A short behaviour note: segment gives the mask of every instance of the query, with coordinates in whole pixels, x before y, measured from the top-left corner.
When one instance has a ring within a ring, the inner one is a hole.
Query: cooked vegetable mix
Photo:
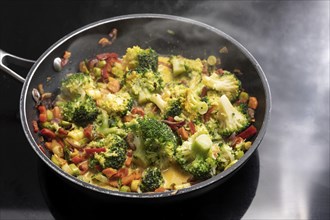
[[[32,122],[33,130],[43,137],[41,144],[51,153],[51,160],[64,171],[86,182],[112,190],[141,193],[152,192],[161,192],[185,188],[216,175],[236,163],[251,146],[250,138],[258,132],[253,125],[255,112],[258,103],[257,99],[244,90],[239,79],[234,73],[218,68],[218,58],[211,56],[206,59],[189,59],[178,55],[162,56],[150,48],[143,49],[136,46],[127,49],[126,54],[120,58],[117,53],[104,53],[80,62],[78,72],[67,74],[60,86],[60,93],[53,103],[44,99],[37,103],[39,118]]]

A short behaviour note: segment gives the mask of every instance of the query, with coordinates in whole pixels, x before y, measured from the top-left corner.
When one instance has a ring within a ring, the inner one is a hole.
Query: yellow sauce
[[[186,183],[191,176],[188,174],[182,171],[179,167],[175,166],[171,166],[166,170],[162,172],[164,180],[165,180],[164,187],[167,188],[172,188],[172,184],[179,185]]]

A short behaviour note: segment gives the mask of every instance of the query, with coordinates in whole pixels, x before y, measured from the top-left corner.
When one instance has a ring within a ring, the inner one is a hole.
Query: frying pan
[[[169,201],[199,195],[218,186],[229,178],[242,167],[256,150],[264,137],[271,110],[271,99],[269,87],[266,77],[260,66],[252,55],[242,45],[222,31],[203,23],[193,20],[176,16],[156,14],[134,14],[110,18],[93,23],[76,30],[60,39],[41,55],[36,62],[15,56],[0,50],[0,68],[23,83],[20,100],[20,116],[23,129],[30,144],[35,152],[47,166],[70,183],[87,191],[107,197],[116,197],[116,200],[165,200]],[[84,182],[66,173],[51,161],[49,153],[43,153],[39,146],[38,135],[33,132],[32,121],[38,118],[32,95],[33,88],[37,88],[40,83],[44,86],[45,91],[58,95],[60,83],[67,73],[76,72],[80,61],[91,58],[98,54],[106,52],[117,52],[120,56],[125,54],[127,48],[138,44],[141,48],[151,47],[161,55],[178,54],[188,58],[200,58],[205,59],[210,55],[215,55],[221,57],[221,67],[229,71],[240,70],[239,78],[243,86],[250,95],[257,97],[258,103],[255,125],[259,133],[252,138],[253,143],[251,147],[239,161],[228,169],[209,179],[187,188],[176,191],[143,194],[112,191]],[[55,58],[63,56],[64,51],[70,51],[72,55],[68,64],[66,64],[60,72],[55,71],[53,64]],[[33,64],[25,79],[13,71],[7,66],[11,63],[28,66]],[[103,47],[98,44],[99,39],[107,36],[114,27],[119,31],[117,37],[111,45]],[[219,49],[227,47],[228,53],[220,53]]]

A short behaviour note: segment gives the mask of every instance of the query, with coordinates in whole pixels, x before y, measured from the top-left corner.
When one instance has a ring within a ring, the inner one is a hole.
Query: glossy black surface
[[[166,211],[160,218],[191,217],[207,219],[329,219],[329,63],[329,2],[325,1],[310,2],[283,1],[279,2],[219,1],[165,1],[140,3],[136,1],[73,2],[55,1],[50,3],[18,2],[0,2],[0,48],[16,55],[32,59],[36,59],[51,45],[66,34],[82,26],[101,19],[124,14],[149,12],[171,14],[183,16],[201,21],[220,29],[233,37],[245,46],[256,58],[266,74],[269,81],[273,98],[273,110],[267,133],[258,151],[238,173],[221,187],[198,198],[161,207],[151,207],[159,212]],[[2,100],[0,111],[1,124],[0,129],[1,140],[0,193],[0,219],[44,219],[95,216],[91,213],[117,213],[126,216],[143,216],[148,208],[142,205],[133,207],[119,206],[107,201],[90,202],[92,196],[71,187],[51,172],[37,157],[25,138],[18,115],[21,84],[1,72],[0,79],[0,96]]]

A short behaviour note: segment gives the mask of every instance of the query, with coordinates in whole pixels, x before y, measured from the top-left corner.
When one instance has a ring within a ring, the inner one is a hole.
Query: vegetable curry
[[[41,143],[51,154],[51,160],[64,171],[83,181],[112,190],[141,193],[152,192],[161,192],[185,188],[212,177],[227,169],[238,161],[251,146],[250,138],[258,132],[253,125],[257,99],[244,90],[239,77],[234,73],[220,68],[219,58],[210,55],[207,59],[190,59],[179,55],[161,56],[151,48],[144,49],[134,45],[121,57],[115,53],[104,53],[80,62],[77,72],[68,74],[61,82],[60,91],[55,100],[49,101],[40,85],[39,90],[43,98],[37,105],[37,109],[39,118],[32,122],[34,131],[42,137]]]

